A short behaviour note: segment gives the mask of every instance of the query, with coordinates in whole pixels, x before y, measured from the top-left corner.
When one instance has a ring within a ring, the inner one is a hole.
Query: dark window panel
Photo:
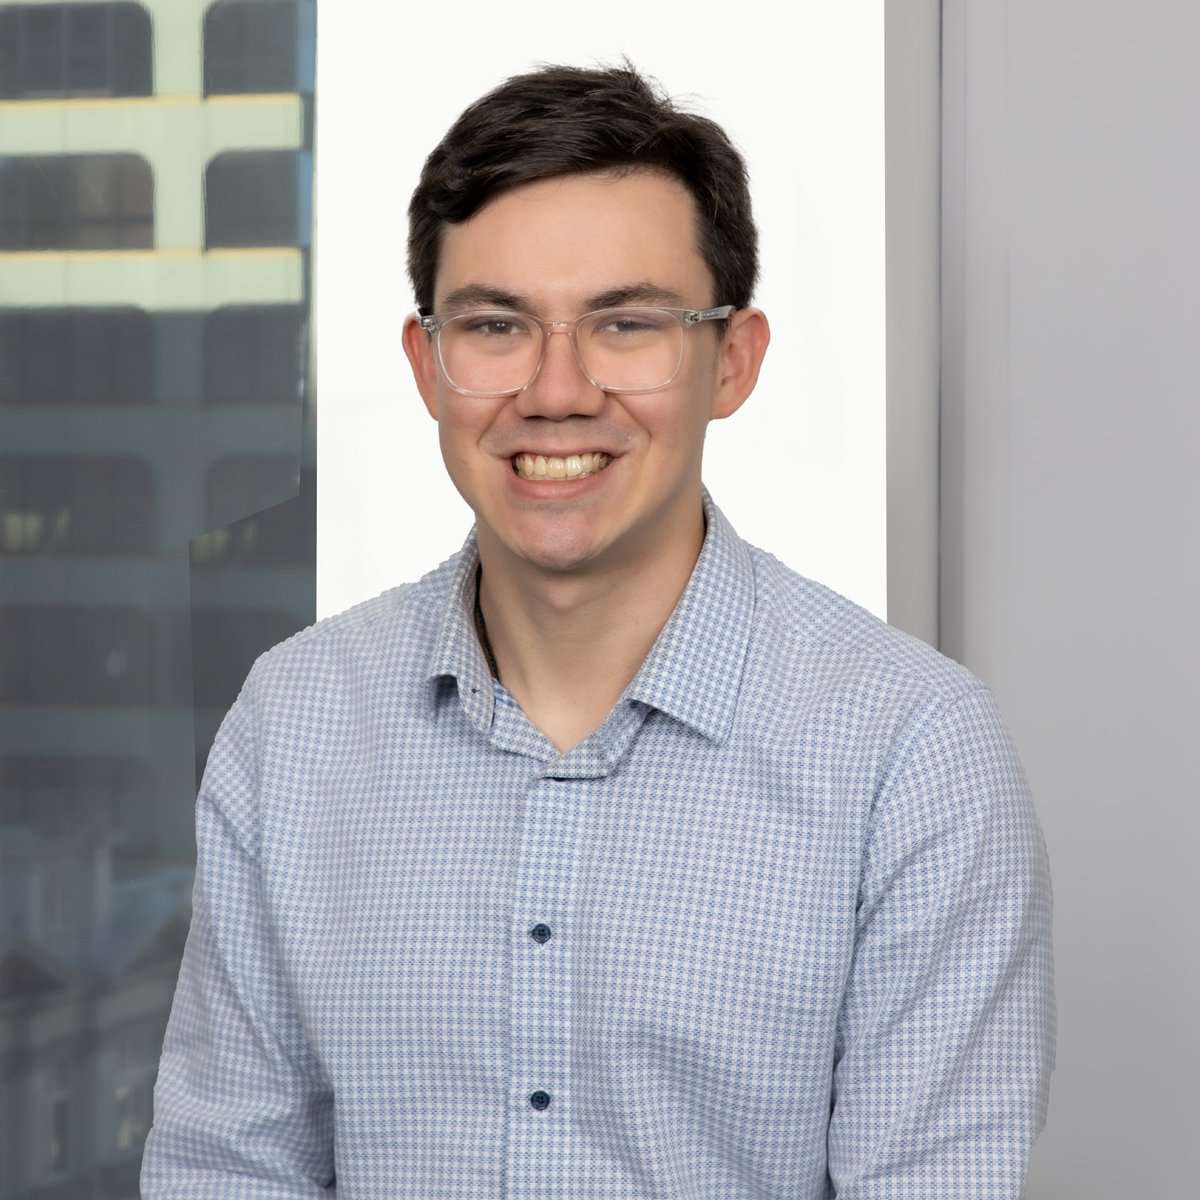
[[[0,405],[145,405],[154,401],[155,339],[152,321],[145,311],[132,308],[0,309]]]
[[[206,94],[225,94],[297,91],[298,24],[295,0],[221,0],[208,10],[204,26],[204,69]]]
[[[239,608],[198,608],[193,608],[192,649],[194,701],[197,707],[226,708],[233,703],[255,659],[262,653],[306,626],[292,614],[283,610]]]
[[[22,74],[22,60],[23,48],[16,34],[17,24],[16,14],[11,10],[0,9],[0,99],[9,99],[18,95]]]
[[[222,525],[221,514],[232,510],[250,513],[264,506],[264,499],[284,496],[297,487],[298,463],[289,456],[253,454],[231,456],[220,459],[209,468],[205,482],[206,523],[211,529]]]
[[[24,94],[32,97],[60,94],[63,82],[63,15],[61,9],[52,8],[26,8],[17,14],[17,19],[23,21],[24,43]]]
[[[110,90],[110,15],[108,11],[97,6],[70,7],[66,10],[65,65],[66,88],[73,95],[101,95]]]
[[[79,830],[80,822],[94,815],[103,827],[120,829],[124,840],[143,840],[144,833],[137,824],[157,798],[152,768],[143,760],[128,756],[95,754],[63,755],[0,754],[0,825],[21,824],[48,838]]]
[[[205,403],[211,405],[236,404],[295,404],[300,401],[307,353],[307,333],[303,307],[286,306],[231,307],[214,310],[206,316],[204,333]]]
[[[154,239],[153,182],[150,163],[135,154],[106,155],[18,156],[0,158],[0,250],[38,250],[152,248]]]
[[[99,4],[7,5],[0,9],[0,99],[36,99],[49,97],[150,95],[152,91],[152,44],[150,14],[136,2]]]
[[[118,4],[111,6],[110,44],[112,48],[111,73],[112,94],[116,96],[137,96],[154,94],[151,21],[148,12],[138,4]]]
[[[0,557],[57,554],[146,554],[155,550],[154,483],[150,464],[135,456],[36,455],[0,457]]]
[[[67,607],[46,604],[39,607],[0,607],[0,703],[28,705],[99,706],[147,705],[154,702],[154,640],[152,624],[144,611],[126,606]]]
[[[6,953],[0,953],[0,999],[9,1000],[31,1001],[62,989],[64,985],[63,980],[18,950],[11,950]]]
[[[297,496],[220,528],[215,528],[193,540],[191,546],[191,564],[194,571],[205,571],[227,566],[311,566],[315,541],[315,473],[310,467],[301,470],[300,492]]]
[[[299,167],[297,152],[293,150],[231,152],[219,155],[208,164],[205,175],[206,244],[210,247],[265,246],[294,245],[298,243]]]
[[[297,455],[278,451],[268,453],[230,454],[217,459],[206,471],[204,490],[204,524],[207,530],[220,530],[251,515],[258,515],[268,509],[295,499],[299,495],[300,477],[300,462]],[[241,530],[244,537],[253,538],[256,531],[262,529],[264,523],[258,522],[254,527]],[[286,438],[287,432],[281,429],[280,436]]]

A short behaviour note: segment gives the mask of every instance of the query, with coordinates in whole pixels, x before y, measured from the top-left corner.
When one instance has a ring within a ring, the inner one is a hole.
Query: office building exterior
[[[215,731],[256,654],[314,620],[314,493],[310,313],[315,0],[169,0],[0,3],[0,1197],[134,1197],[161,1044],[190,917],[196,784]]]

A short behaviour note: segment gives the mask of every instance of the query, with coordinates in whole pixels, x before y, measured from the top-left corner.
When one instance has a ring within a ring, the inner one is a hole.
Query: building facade
[[[135,1197],[157,1063],[190,916],[196,784],[217,727],[256,654],[315,619],[314,430],[310,324],[315,0],[169,0],[0,3],[0,1197]]]

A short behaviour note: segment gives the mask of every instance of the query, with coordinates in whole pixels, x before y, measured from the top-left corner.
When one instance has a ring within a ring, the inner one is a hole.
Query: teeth
[[[563,458],[538,455],[520,454],[513,459],[515,472],[527,479],[555,479],[583,477],[603,469],[611,462],[611,456],[597,452]]]

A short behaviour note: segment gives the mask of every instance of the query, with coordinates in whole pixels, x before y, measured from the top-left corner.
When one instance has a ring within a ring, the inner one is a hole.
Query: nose
[[[569,330],[562,328],[550,328],[545,334],[543,358],[540,369],[529,386],[515,397],[519,411],[535,411],[552,415],[593,408],[602,402],[604,393],[586,377],[576,357]]]

